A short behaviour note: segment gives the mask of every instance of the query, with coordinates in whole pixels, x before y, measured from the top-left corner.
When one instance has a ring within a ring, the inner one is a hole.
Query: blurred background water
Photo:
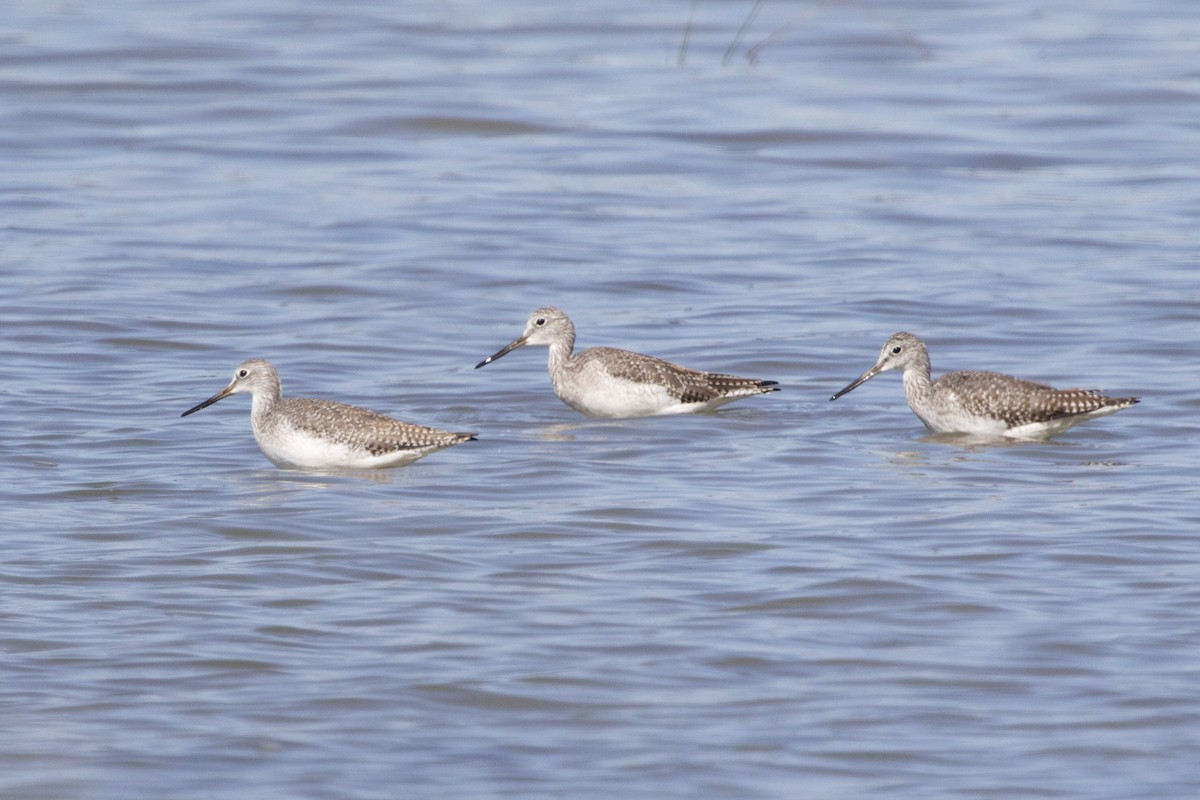
[[[0,453],[0,796],[19,798],[799,798],[1195,798],[1200,781],[1200,624],[1196,342],[1200,327],[1200,17],[1186,0],[1079,4],[931,2],[313,2],[99,3],[10,1],[0,19]],[[1144,397],[1142,405],[1043,443],[969,448],[927,436],[891,373],[831,405],[827,397],[872,364],[883,340],[909,329],[929,342],[935,369],[977,368]],[[478,373],[471,366],[518,334],[529,310],[558,304],[577,322],[580,346],[619,345],[698,367],[780,380],[785,390],[699,417],[589,422],[551,395],[542,350],[522,350]],[[380,474],[324,475],[273,469],[256,449],[243,397],[180,420],[251,355],[273,360],[289,393],[348,401],[418,423],[480,432],[480,440]]]

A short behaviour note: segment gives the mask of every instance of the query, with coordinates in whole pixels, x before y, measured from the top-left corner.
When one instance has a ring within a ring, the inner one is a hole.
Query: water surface
[[[12,4],[0,25],[0,320],[4,483],[0,490],[0,795],[25,798],[896,797],[1191,798],[1200,784],[1200,566],[1195,341],[1200,330],[1197,19],[1189,2],[1059,8],[1031,2],[765,3],[740,35],[753,3],[234,3]],[[881,343],[899,329],[926,339],[936,371],[971,367],[1143,397],[1143,404],[1046,442],[970,447],[928,435],[904,405],[897,375],[883,375],[833,404],[827,398],[873,363]],[[480,439],[395,471],[326,475],[276,470],[256,450],[243,397],[180,420],[252,355],[273,360],[289,393],[349,401],[419,423],[480,432]],[[531,309],[558,304],[577,322],[580,345],[624,346],[694,366],[779,380],[784,390],[699,417],[591,422],[551,395],[542,351],[528,347],[479,372],[471,367],[518,334]]]

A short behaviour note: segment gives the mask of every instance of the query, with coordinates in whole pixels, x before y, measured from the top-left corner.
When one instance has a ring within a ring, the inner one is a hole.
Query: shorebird
[[[558,308],[544,307],[532,312],[521,336],[475,366],[480,368],[525,345],[549,346],[548,368],[554,393],[568,406],[590,417],[619,418],[664,415],[707,411],[741,398],[777,391],[776,382],[694,370],[647,355],[608,347],[589,348],[574,354],[575,328],[568,316]]]
[[[1140,402],[1136,397],[1111,398],[1094,391],[1074,388],[1059,390],[1046,385],[995,372],[977,371],[950,371],[932,382],[928,349],[918,337],[910,333],[901,332],[893,335],[882,348],[876,364],[829,399],[836,400],[881,372],[901,368],[904,391],[908,405],[929,430],[940,433],[959,433],[1016,438],[1045,438],[1062,432],[1083,421],[1111,414]]]
[[[274,367],[266,360],[250,359],[237,366],[229,386],[180,415],[185,417],[233,394],[247,392],[252,394],[251,420],[254,436],[265,456],[278,467],[304,469],[384,468],[405,465],[433,452],[475,438],[475,434],[449,432],[407,423],[361,408],[327,400],[304,398],[282,398],[280,380]]]

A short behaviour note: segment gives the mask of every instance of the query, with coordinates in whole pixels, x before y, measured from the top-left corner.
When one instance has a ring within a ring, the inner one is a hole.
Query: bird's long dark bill
[[[848,393],[878,374],[878,370],[873,367],[851,383],[830,397],[831,401],[835,400]]]
[[[185,417],[191,414],[209,406],[230,395],[231,393],[230,389],[226,388],[213,396],[181,414],[181,417]]]
[[[477,364],[475,367],[477,369],[486,365],[502,357],[513,350],[525,345],[527,340],[523,336],[516,339],[497,352]]]

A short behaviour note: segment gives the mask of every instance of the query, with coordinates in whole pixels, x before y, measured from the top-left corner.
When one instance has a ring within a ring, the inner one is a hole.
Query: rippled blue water
[[[0,796],[27,798],[697,798],[1192,798],[1200,782],[1200,550],[1197,482],[1200,180],[1200,22],[1190,2],[1084,4],[908,2],[698,3],[255,2],[79,4],[10,2],[0,23],[0,418],[5,479],[0,491]],[[927,436],[889,373],[832,404],[827,397],[870,366],[887,335],[905,328],[927,339],[936,371],[976,367],[1143,397],[1143,404],[1045,443],[979,447]],[[274,470],[255,447],[241,396],[180,420],[251,355],[271,358],[290,393],[350,401],[426,425],[480,431],[480,439],[395,471],[339,476]],[[624,346],[698,367],[777,379],[785,390],[699,417],[589,422],[552,396],[541,351],[528,348],[478,372],[472,366],[519,333],[528,311],[558,304],[578,323],[580,344]]]

